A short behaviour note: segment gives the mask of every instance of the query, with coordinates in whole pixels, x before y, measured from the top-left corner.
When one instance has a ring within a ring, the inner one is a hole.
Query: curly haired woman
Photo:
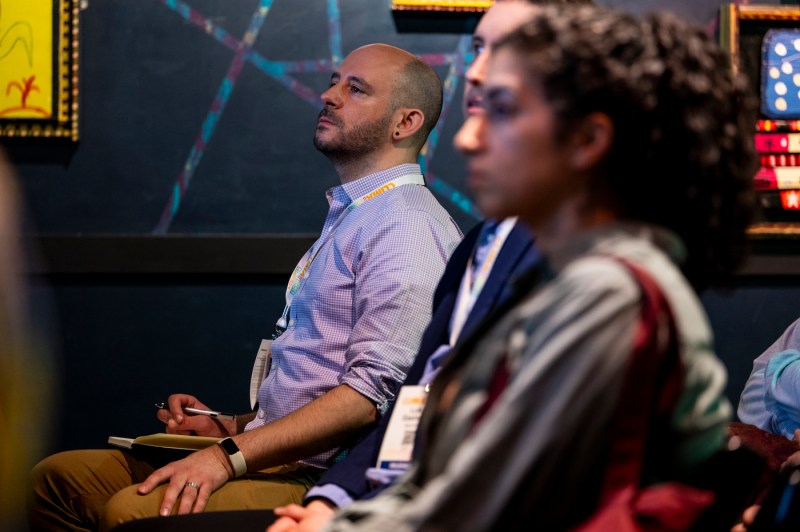
[[[672,404],[657,426],[658,438],[647,439],[642,484],[684,479],[722,448],[731,408],[724,396],[725,369],[713,350],[711,329],[696,291],[727,282],[745,256],[746,229],[756,205],[751,183],[757,164],[752,142],[755,118],[753,101],[743,80],[734,77],[726,54],[702,31],[666,13],[640,19],[605,8],[586,7],[545,7],[534,19],[496,45],[485,86],[486,114],[469,118],[477,136],[458,146],[469,158],[469,182],[481,210],[493,219],[516,215],[531,227],[547,263],[520,283],[518,299],[492,319],[448,361],[430,393],[421,426],[417,461],[398,486],[372,501],[355,504],[336,518],[332,530],[567,530],[583,524],[600,506],[602,483],[623,398],[631,365],[645,306],[640,271],[659,288],[674,325],[677,390]],[[667,340],[663,326],[654,333],[660,350]]]

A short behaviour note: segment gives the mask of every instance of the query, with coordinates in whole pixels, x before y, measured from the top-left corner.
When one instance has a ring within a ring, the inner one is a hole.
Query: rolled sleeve
[[[333,188],[327,192],[330,208],[320,237],[308,253],[313,262],[291,301],[288,328],[272,345],[272,362],[269,373],[258,391],[259,413],[246,430],[280,419],[315,400],[337,386],[346,385],[363,395],[383,411],[393,398],[418,348],[422,334],[430,318],[434,288],[444,269],[445,262],[460,240],[462,235],[450,216],[426,187],[417,185],[399,186],[353,208],[354,200],[401,176],[420,172],[418,165],[401,165]],[[336,448],[301,461],[306,464],[327,469],[345,448]]]
[[[794,430],[800,428],[800,353],[795,348],[777,353],[768,363],[764,377],[767,391],[766,400],[767,410],[772,413],[771,421],[772,432],[792,438],[794,434]]]
[[[394,398],[412,363],[426,326],[430,322],[432,310],[432,295],[449,257],[459,240],[452,230],[426,212],[417,210],[409,210],[394,213],[372,232],[363,247],[356,265],[354,300],[355,322],[348,344],[346,355],[346,368],[341,381],[374,401],[378,409],[383,413]]]

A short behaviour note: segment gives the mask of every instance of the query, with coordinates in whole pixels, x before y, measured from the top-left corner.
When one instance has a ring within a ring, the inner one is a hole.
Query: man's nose
[[[340,93],[338,89],[338,84],[336,84],[331,86],[325,91],[321,95],[321,100],[325,106],[339,107],[341,104],[341,98]]]
[[[453,145],[459,151],[465,154],[470,154],[480,150],[483,144],[484,124],[484,118],[483,114],[470,116],[466,119],[462,126],[453,138]]]
[[[488,60],[488,53],[486,49],[477,54],[476,56],[465,73],[465,77],[468,83],[475,85],[482,85],[485,80]]]

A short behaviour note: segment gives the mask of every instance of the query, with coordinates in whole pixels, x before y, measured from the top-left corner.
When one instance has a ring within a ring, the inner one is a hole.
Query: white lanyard
[[[406,174],[390,181],[369,193],[353,201],[340,215],[324,236],[319,239],[306,253],[299,261],[290,278],[285,296],[286,304],[283,312],[276,324],[276,337],[287,328],[290,308],[294,297],[300,290],[306,278],[309,269],[323,245],[343,221],[347,214],[362,204],[388,191],[401,186],[414,184],[423,186],[425,182],[422,174]]]
[[[423,385],[422,380],[419,385],[403,385],[399,393],[380,448],[378,460],[375,468],[371,468],[366,472],[369,479],[374,475],[380,478],[392,477],[407,469],[412,457],[415,438],[422,412],[427,399],[429,384]],[[454,344],[495,263],[500,250],[516,222],[517,218],[507,218],[496,227],[494,240],[490,246],[486,256],[473,281],[472,274],[473,256],[469,260],[460,287],[451,324],[450,347]],[[433,359],[440,358],[449,350],[449,346],[441,346],[426,362],[430,365]],[[432,379],[434,374],[427,367],[423,379]]]
[[[450,346],[454,345],[459,336],[468,317],[488,278],[502,246],[517,221],[516,217],[506,219],[497,226],[494,239],[483,262],[473,278],[473,269],[474,253],[469,259],[465,273],[462,279],[452,318],[450,337]]]

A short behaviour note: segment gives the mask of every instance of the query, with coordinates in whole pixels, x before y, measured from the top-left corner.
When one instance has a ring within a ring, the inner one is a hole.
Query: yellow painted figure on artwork
[[[0,118],[49,118],[53,117],[54,101],[53,93],[54,51],[53,43],[54,29],[53,0],[0,0]]]

